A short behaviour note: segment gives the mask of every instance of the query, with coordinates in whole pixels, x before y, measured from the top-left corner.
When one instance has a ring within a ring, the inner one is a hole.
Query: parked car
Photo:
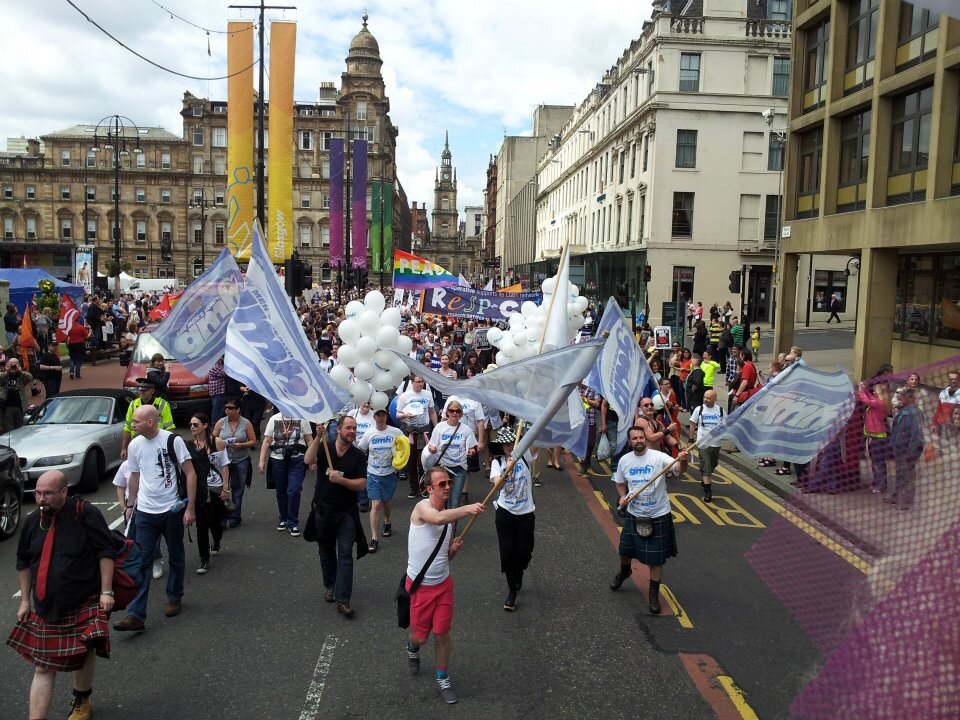
[[[123,425],[128,407],[134,396],[129,390],[110,388],[67,391],[45,401],[43,405],[30,415],[25,425],[1,437],[19,455],[19,466],[25,477],[25,491],[32,492],[42,472],[53,469],[62,471],[67,479],[67,484],[82,493],[94,493],[104,473],[119,467]]]
[[[152,333],[160,324],[154,323],[144,328],[137,337],[123,382],[123,387],[133,389],[137,387],[137,379],[146,377],[147,369],[153,355],[159,353],[164,356],[167,371],[170,375],[166,396],[175,419],[187,418],[194,413],[199,412],[209,413],[211,404],[207,377],[200,378],[191,373],[164,348],[160,344]]]
[[[24,481],[17,454],[12,448],[5,446],[0,446],[0,540],[8,539],[17,533],[21,522],[24,487]]]

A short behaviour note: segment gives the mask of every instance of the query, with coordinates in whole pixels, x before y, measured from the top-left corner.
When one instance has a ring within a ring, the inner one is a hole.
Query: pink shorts
[[[454,597],[452,576],[448,576],[445,580],[436,585],[421,585],[411,597],[410,615],[411,619],[411,633],[416,637],[426,641],[432,631],[436,635],[446,634],[450,632],[452,625]],[[406,586],[409,591],[412,581],[408,576]]]

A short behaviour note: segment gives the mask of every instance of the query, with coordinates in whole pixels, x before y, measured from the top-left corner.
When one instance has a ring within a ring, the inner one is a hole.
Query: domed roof
[[[351,42],[349,52],[350,55],[359,54],[371,54],[379,57],[379,45],[372,33],[368,30],[367,25],[368,16],[364,13],[363,18],[363,26],[359,33],[355,36]]]

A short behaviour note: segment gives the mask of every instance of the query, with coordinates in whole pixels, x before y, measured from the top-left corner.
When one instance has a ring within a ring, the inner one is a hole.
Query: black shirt
[[[30,568],[34,611],[47,622],[57,622],[65,613],[76,609],[92,596],[97,596],[101,588],[100,581],[99,558],[114,558],[120,547],[99,510],[85,501],[78,513],[77,498],[71,497],[53,518],[43,517],[44,527],[52,520],[56,526],[53,554],[48,574],[46,599],[41,601],[35,597],[36,581],[45,540],[49,529],[40,528],[40,513],[36,510],[28,516],[21,531],[17,552],[17,571]]]
[[[323,506],[334,511],[350,511],[357,507],[357,492],[335,483],[330,482],[326,476],[327,464],[326,456],[321,447],[317,462],[317,477],[313,501],[318,507]],[[329,446],[334,469],[340,472],[348,479],[358,479],[366,477],[366,455],[356,447],[351,445],[343,456],[338,455],[335,444]]]
[[[16,376],[8,376],[7,383],[5,390],[6,394],[5,399],[5,403],[7,407],[15,408],[18,407],[22,408],[22,401],[20,393],[21,383],[19,374]]]
[[[16,313],[6,313],[4,316],[5,330],[6,332],[15,333],[19,332],[19,328],[20,324]]]

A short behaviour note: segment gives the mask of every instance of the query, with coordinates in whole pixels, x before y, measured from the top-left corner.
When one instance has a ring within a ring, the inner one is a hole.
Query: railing
[[[701,17],[678,17],[671,20],[671,32],[679,34],[703,34],[704,30],[704,19]]]
[[[754,38],[785,39],[790,38],[792,22],[784,20],[754,19],[748,19],[746,22],[746,36]]]

